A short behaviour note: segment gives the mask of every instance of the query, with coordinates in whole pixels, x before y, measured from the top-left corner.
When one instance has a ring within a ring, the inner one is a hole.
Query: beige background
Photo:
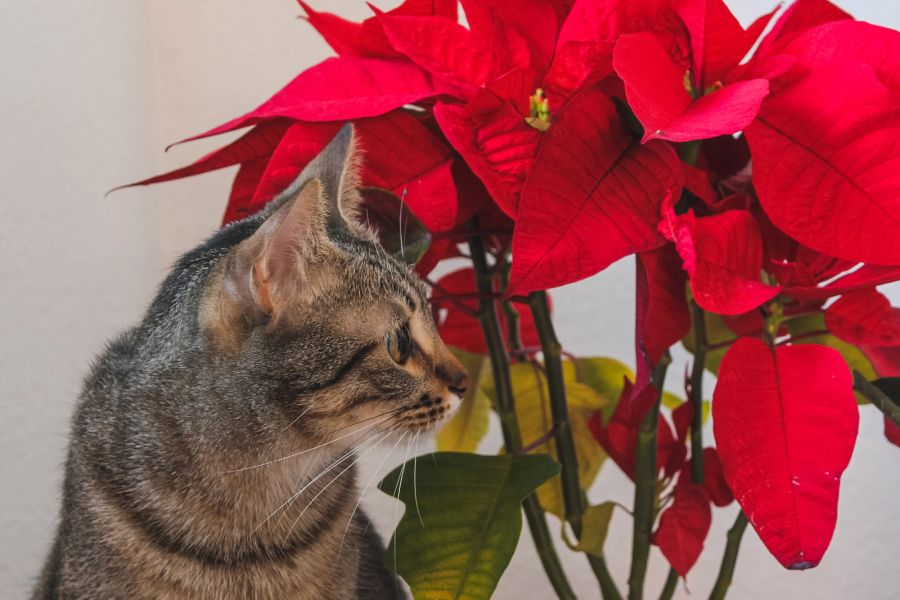
[[[189,162],[211,146],[206,141],[161,152],[165,144],[208,128],[257,104],[303,68],[324,58],[329,51],[297,16],[300,9],[290,0],[243,1],[235,0],[83,0],[79,2],[0,0],[0,227],[0,501],[0,598],[24,598],[48,547],[57,507],[68,420],[82,377],[106,339],[138,318],[173,259],[216,228],[233,172],[218,173],[176,183],[102,196],[108,188]],[[821,567],[804,573],[786,572],[769,556],[752,530],[745,538],[733,588],[733,598],[895,598],[900,596],[900,573],[896,560],[900,533],[896,499],[900,496],[900,451],[883,441],[879,415],[863,408],[860,440],[844,481],[838,530]],[[599,276],[556,293],[559,331],[566,348],[581,355],[614,355],[631,362],[632,264],[626,260]],[[498,589],[497,598],[548,598],[551,593],[526,535]],[[687,581],[694,597],[705,597],[718,568],[725,531],[735,515],[734,508],[716,509],[707,549]],[[623,589],[628,566],[629,518],[618,512],[607,544],[612,571]],[[900,29],[900,2],[847,0],[842,4],[861,18]],[[604,470],[591,496],[631,504],[631,488],[611,463]],[[598,598],[596,587],[580,556],[561,551],[581,598]],[[395,506],[377,490],[368,492],[367,503],[386,533],[395,515]],[[366,14],[363,0],[317,0],[313,4],[354,18]],[[770,2],[730,1],[743,20],[770,9]],[[648,590],[655,597],[666,571],[662,558],[654,551]],[[489,452],[498,446],[496,431],[483,447]],[[673,373],[684,370],[682,353]],[[687,597],[687,588],[679,585],[678,597]]]

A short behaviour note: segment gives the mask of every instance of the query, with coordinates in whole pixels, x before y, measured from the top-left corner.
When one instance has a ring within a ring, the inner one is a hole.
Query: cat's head
[[[258,230],[231,250],[207,285],[201,310],[201,323],[208,337],[229,364],[243,373],[244,385],[258,385],[273,400],[285,425],[317,438],[334,438],[336,434],[365,432],[364,437],[430,430],[448,420],[459,405],[468,383],[466,371],[439,337],[423,285],[411,268],[387,253],[378,242],[376,233],[365,225],[365,208],[358,193],[356,171],[359,159],[350,126],[344,128],[302,175],[280,203],[274,202],[263,214]]]

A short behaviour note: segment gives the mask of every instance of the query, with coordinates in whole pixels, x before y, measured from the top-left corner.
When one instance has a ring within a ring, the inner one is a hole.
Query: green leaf
[[[468,372],[471,383],[456,414],[436,435],[436,448],[441,451],[475,452],[488,429],[491,400],[483,391],[483,385],[491,376],[488,359],[483,356],[466,352],[451,346],[450,351],[459,359]]]
[[[577,544],[571,543],[566,532],[566,524],[563,522],[562,537],[572,550],[585,552],[599,557],[603,557],[603,549],[615,505],[615,502],[608,501],[601,504],[587,507],[582,520],[583,525],[582,536]]]
[[[854,345],[843,341],[828,332],[791,342],[797,344],[816,344],[826,346],[835,349],[841,354],[851,371],[857,371],[868,380],[875,380],[877,375],[873,366],[866,356]],[[825,330],[824,315],[818,314],[787,320],[786,325],[792,337],[813,332]],[[865,395],[855,392],[858,404],[865,404],[869,402]]]
[[[515,410],[523,443],[526,447],[547,436],[546,441],[534,447],[531,451],[548,453],[557,459],[555,440],[549,434],[554,428],[546,378],[541,368],[531,363],[518,363],[511,366],[510,372],[515,400]],[[587,489],[594,481],[606,455],[589,430],[587,423],[591,416],[607,404],[608,400],[599,394],[592,388],[576,380],[576,366],[570,361],[563,361],[563,370],[570,424],[578,460],[579,481],[583,489]],[[538,497],[543,508],[560,518],[564,518],[564,505],[560,478],[556,477],[538,489]],[[496,396],[492,385],[485,385],[485,391],[492,399]]]
[[[406,509],[386,552],[386,565],[397,572],[409,585],[415,599],[489,599],[516,548],[522,525],[521,502],[542,483],[559,472],[559,464],[547,455],[514,455],[486,456],[467,453],[435,453],[407,462],[401,482],[401,466],[394,470],[381,481],[378,488],[403,501]]]
[[[623,382],[626,377],[631,381],[635,381],[635,376],[629,367],[615,359],[603,357],[591,357],[587,358],[581,358],[576,361],[578,369],[578,381],[590,387],[607,400],[607,404],[603,408],[603,416],[605,421],[609,420],[615,408],[623,388]]]
[[[736,340],[739,336],[732,330],[727,325],[720,315],[706,311],[704,311],[707,343],[712,346],[729,342]],[[708,349],[706,355],[705,369],[713,374],[717,374],[722,359],[730,346],[719,348]],[[694,331],[692,327],[681,341],[684,346],[692,355],[695,351]]]

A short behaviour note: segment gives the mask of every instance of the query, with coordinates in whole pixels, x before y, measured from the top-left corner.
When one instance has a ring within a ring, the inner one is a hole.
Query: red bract
[[[623,256],[657,247],[663,242],[655,228],[659,206],[666,194],[680,194],[682,175],[677,157],[671,147],[658,141],[640,146],[621,123],[611,100],[598,90],[588,90],[571,99],[565,112],[543,136],[533,169],[526,180],[517,216],[513,242],[513,264],[508,293],[521,293],[563,285],[593,275]]]
[[[753,157],[753,181],[762,206],[775,225],[800,242],[823,253],[840,258],[890,265],[900,264],[900,205],[895,201],[900,195],[900,153],[883,150],[892,147],[900,129],[900,105],[869,69],[863,70],[854,63],[834,61],[827,66],[813,70],[771,96],[764,102],[759,116],[746,131]]]
[[[763,79],[737,82],[694,100],[685,85],[684,73],[672,61],[662,44],[651,33],[637,33],[620,37],[615,48],[613,64],[618,75],[623,79],[629,104],[644,128],[643,141],[657,138],[680,142],[710,138],[739,131],[751,122],[758,113],[761,101],[769,91],[769,83]]]
[[[398,57],[403,54],[394,49],[384,32],[379,16],[416,16],[427,17],[433,15],[441,16],[454,21],[457,19],[457,2],[453,0],[406,0],[398,7],[384,14],[371,5],[369,6],[377,15],[359,23],[353,23],[332,14],[312,10],[306,2],[298,0],[307,15],[307,19],[310,23],[339,55],[353,55],[367,57]]]
[[[678,255],[672,247],[667,245],[658,249],[638,254],[639,268],[644,271],[645,277],[638,276],[638,296],[646,296],[646,309],[638,326],[638,336],[646,352],[648,363],[655,366],[667,349],[683,337],[689,330],[691,323],[685,292],[686,277],[680,266]]]
[[[589,420],[588,424],[593,436],[625,474],[633,481],[635,473],[635,456],[638,440],[638,432],[644,413],[643,407],[648,403],[652,403],[659,392],[650,386],[646,386],[636,396],[647,396],[636,398],[635,387],[627,378],[614,412],[608,422],[604,422],[602,412],[598,412]],[[657,432],[657,470],[668,476],[674,475],[683,464],[686,451],[684,444],[686,429],[679,429],[674,432],[664,417],[660,414]],[[683,423],[684,419],[678,419],[675,424]]]
[[[695,563],[702,551],[706,537],[710,529],[712,517],[709,498],[703,486],[687,481],[679,481],[673,492],[672,504],[662,512],[658,528],[653,535],[653,542],[658,546],[673,568],[684,578]]]
[[[893,308],[887,298],[873,289],[845,294],[825,311],[825,322],[827,327],[833,334],[846,341],[855,344],[864,344],[876,346],[900,346],[900,309]]]
[[[849,462],[856,438],[859,418],[849,370],[838,352],[830,348],[814,345],[787,346],[773,349],[757,339],[741,338],[729,349],[721,364],[712,407],[714,432],[726,479],[738,502],[770,552],[788,569],[806,569],[817,565],[831,540],[836,520],[840,477]]]
[[[704,472],[703,487],[707,492],[712,503],[720,507],[729,505],[734,500],[734,496],[725,479],[720,459],[715,448],[708,447],[704,449],[704,457],[703,462]]]
[[[737,314],[746,312],[773,298],[780,288],[767,285],[759,281],[763,258],[763,248],[757,224],[749,212],[734,210],[710,217],[698,218],[691,212],[684,215],[676,215],[670,202],[663,206],[665,221],[660,225],[664,235],[674,243],[683,262],[684,269],[690,276],[692,294],[697,303],[706,310],[722,314]]]
[[[486,354],[487,350],[479,321],[473,314],[478,305],[474,271],[470,267],[446,274],[436,282],[432,294],[432,304],[441,338],[448,344],[476,354]],[[519,314],[522,342],[526,348],[540,347],[540,341],[534,322],[533,316],[527,306],[513,305]],[[502,312],[498,315],[502,331],[506,329],[506,319]]]
[[[517,215],[520,193],[526,177],[531,168],[541,133],[526,124],[523,116],[507,103],[490,92],[482,92],[471,102],[465,106],[438,103],[433,110],[445,136],[474,172],[482,181],[494,200],[505,213],[514,219]]]
[[[190,139],[208,137],[278,117],[307,121],[341,121],[380,115],[414,102],[447,93],[458,93],[458,88],[449,82],[436,80],[416,65],[402,60],[347,57],[329,59],[303,72],[268,100],[252,111]]]

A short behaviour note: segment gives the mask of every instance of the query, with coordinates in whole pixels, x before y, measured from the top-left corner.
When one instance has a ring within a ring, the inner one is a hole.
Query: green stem
[[[561,477],[565,515],[576,537],[580,539],[582,535],[582,518],[587,502],[579,481],[578,462],[569,418],[561,356],[562,349],[554,330],[545,291],[537,291],[529,295],[529,304],[541,345],[548,386],[557,455],[562,466]],[[610,574],[604,558],[588,554],[587,558],[600,586],[602,596],[606,600],[620,600],[621,596]]]
[[[703,452],[703,380],[708,344],[705,325],[705,312],[692,300],[692,316],[694,331],[694,341],[695,349],[690,384],[690,399],[693,409],[691,429],[691,478],[694,483],[702,484],[704,475]]]
[[[561,357],[561,345],[556,336],[550,317],[546,293],[541,291],[531,293],[529,301],[535,324],[541,345],[546,372],[557,454],[562,467],[561,475],[565,515],[575,534],[580,537],[582,516],[585,510],[579,478],[578,461],[568,411]]]
[[[514,398],[509,368],[510,360],[501,334],[496,301],[493,297],[492,274],[488,267],[486,256],[481,238],[473,235],[469,242],[470,252],[476,276],[476,284],[481,297],[478,308],[478,316],[489,353],[496,394],[496,402],[506,451],[512,455],[522,450],[522,441],[514,404]],[[536,495],[531,493],[523,503],[523,509],[541,562],[547,576],[558,597],[564,600],[574,600],[576,597],[569,583],[558,556],[542,509]]]
[[[678,579],[678,574],[674,568],[670,568],[669,573],[665,582],[664,587],[660,595],[660,600],[671,600],[675,591]]]
[[[900,426],[900,405],[897,404],[874,383],[868,381],[859,371],[853,370],[854,386],[854,390],[862,394],[877,408],[881,411],[898,426]]]
[[[608,567],[603,557],[587,554],[588,561],[595,575],[598,580],[603,600],[622,600],[622,597],[608,569]]]
[[[505,300],[501,304],[507,323],[507,338],[510,350],[514,352],[522,349],[524,345],[521,336],[521,318],[517,309],[513,307],[511,301]],[[509,261],[505,260],[500,273],[500,277],[501,289],[506,290],[509,281],[510,265]]]
[[[637,600],[643,599],[643,591],[649,557],[650,545],[657,500],[657,465],[656,461],[657,447],[657,434],[660,406],[665,375],[671,359],[667,353],[654,370],[653,382],[659,391],[656,400],[641,422],[638,433],[635,464],[635,489],[633,515],[633,536],[632,561],[629,576],[629,600]]]
[[[732,580],[740,544],[748,523],[747,519],[743,512],[739,512],[737,517],[733,525],[729,530],[727,536],[727,542],[722,561],[719,573],[709,597],[710,600],[720,600],[724,599]]]

